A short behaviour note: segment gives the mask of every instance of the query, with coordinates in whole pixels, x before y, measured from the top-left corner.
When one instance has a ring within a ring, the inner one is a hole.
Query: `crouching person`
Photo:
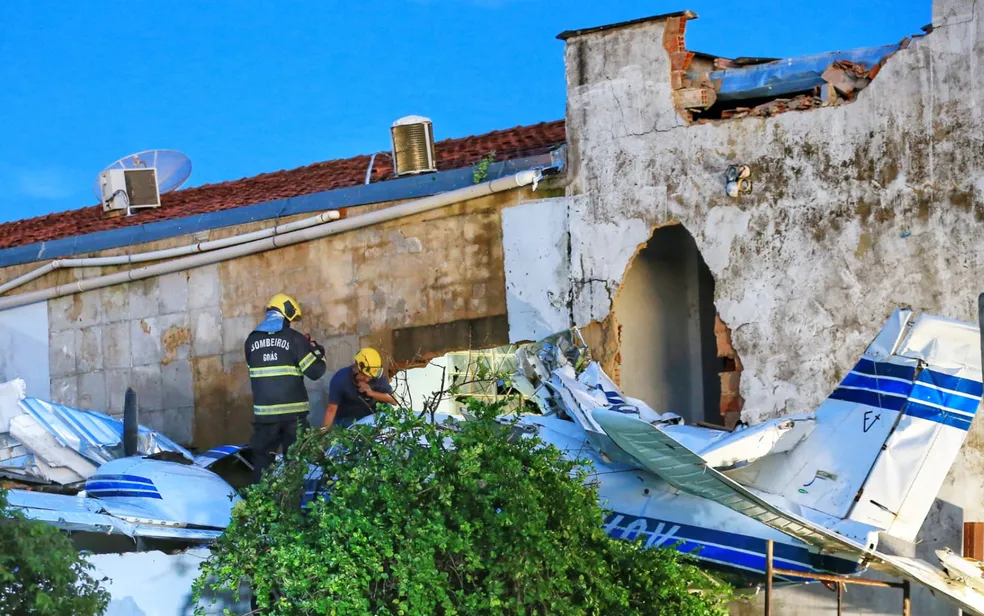
[[[328,402],[322,429],[327,432],[333,426],[345,427],[367,416],[375,413],[377,403],[386,403],[394,406],[398,404],[393,395],[393,390],[385,377],[380,353],[371,348],[362,348],[355,357],[353,364],[341,369],[333,375],[329,385]]]

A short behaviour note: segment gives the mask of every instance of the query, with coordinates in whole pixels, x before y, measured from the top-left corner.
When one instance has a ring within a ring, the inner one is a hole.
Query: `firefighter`
[[[307,429],[309,408],[308,397],[304,379],[317,380],[325,374],[327,367],[324,357],[325,349],[305,334],[291,328],[291,324],[301,318],[300,304],[281,292],[267,303],[266,319],[246,338],[245,349],[254,405],[253,431],[251,445],[254,457],[253,482],[259,482],[263,471],[271,465],[279,446],[285,455],[296,439],[298,428]]]
[[[374,348],[363,348],[356,355],[352,365],[343,368],[333,375],[329,384],[328,403],[323,423],[322,431],[328,431],[334,424],[343,427],[376,412],[376,403],[386,403],[394,406],[398,406],[391,387],[384,374],[381,356]]]

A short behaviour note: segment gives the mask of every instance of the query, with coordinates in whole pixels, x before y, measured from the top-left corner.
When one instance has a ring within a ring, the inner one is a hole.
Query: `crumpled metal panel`
[[[211,449],[195,458],[194,461],[195,465],[208,468],[217,462],[226,458],[237,454],[247,446],[245,445],[226,445]]]
[[[708,77],[716,85],[718,102],[775,97],[803,92],[826,83],[821,75],[837,60],[847,60],[871,69],[885,57],[899,50],[900,43],[882,46],[832,52],[787,59],[741,68],[720,70],[708,73]],[[699,79],[699,74],[688,74],[689,79]]]
[[[656,427],[636,418],[600,408],[593,413],[594,419],[602,426],[613,441],[648,470],[681,491],[716,502],[808,544],[836,553],[865,555],[870,552],[855,534],[842,535],[773,504],[709,466],[704,460]]]
[[[84,411],[28,397],[20,401],[21,407],[36,420],[64,446],[70,448],[99,466],[123,456],[123,422],[105,414],[93,411]],[[192,454],[163,435],[143,426],[139,426],[138,441],[138,453],[145,456],[166,452],[177,453],[191,460],[195,459]]]

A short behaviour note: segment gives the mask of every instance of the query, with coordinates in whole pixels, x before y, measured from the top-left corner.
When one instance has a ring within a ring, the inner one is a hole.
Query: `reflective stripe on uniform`
[[[273,366],[269,367],[249,368],[249,377],[254,378],[286,376],[302,377],[301,369],[295,366]]]
[[[307,370],[317,359],[314,353],[308,353],[299,363],[299,367],[302,372]]]
[[[299,402],[297,403],[292,403],[276,405],[259,406],[259,405],[254,406],[254,413],[258,415],[273,415],[304,412],[309,412],[309,404],[306,402]]]

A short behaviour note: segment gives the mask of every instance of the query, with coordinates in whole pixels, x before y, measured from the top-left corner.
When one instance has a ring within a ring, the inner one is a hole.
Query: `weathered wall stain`
[[[179,348],[191,344],[191,331],[188,327],[171,326],[161,335],[161,342],[166,356],[162,360],[162,365],[167,365],[177,359]]]

